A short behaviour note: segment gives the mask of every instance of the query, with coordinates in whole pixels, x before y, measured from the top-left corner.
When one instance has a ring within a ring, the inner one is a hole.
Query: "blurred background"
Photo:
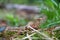
[[[22,22],[23,23],[23,26],[26,23],[27,23],[26,20],[28,21],[35,19],[35,18],[43,17],[44,16],[46,17],[47,16],[47,23],[49,23],[50,24],[51,22],[56,22],[57,20],[60,20],[59,18],[60,16],[59,16],[60,14],[59,11],[60,11],[60,3],[59,2],[60,2],[59,0],[57,1],[57,0],[46,0],[46,1],[45,0],[0,0],[0,13],[1,15],[0,15],[0,19],[4,19],[8,21],[8,23],[10,25],[11,23],[10,22],[13,19],[13,22],[15,20],[15,22],[21,19],[20,17],[23,17],[20,23]],[[16,22],[15,24],[13,23],[12,24],[16,25],[17,26]],[[23,20],[24,22],[22,22]],[[18,24],[20,24],[17,22]],[[21,16],[19,17],[19,16]],[[25,19],[27,19],[25,20]],[[46,18],[45,19],[46,19]]]
[[[55,27],[59,26],[60,28],[60,0],[0,0],[0,20],[5,20],[6,21],[8,26],[14,27],[18,26],[16,27],[24,26],[29,22],[34,20],[38,18],[43,18],[43,21],[42,19],[39,27],[39,28],[44,29],[53,27],[57,26]],[[37,40],[43,40],[38,38],[40,37],[41,38],[40,36],[37,38],[38,35],[35,35]],[[58,40],[60,39],[60,34],[59,37],[57,37],[58,33],[57,35],[54,36],[58,38]],[[60,32],[60,31],[59,30],[59,32]],[[35,40],[35,39],[34,38],[34,40]]]

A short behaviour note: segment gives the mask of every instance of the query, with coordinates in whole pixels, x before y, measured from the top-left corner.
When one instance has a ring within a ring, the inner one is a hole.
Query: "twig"
[[[31,35],[30,37],[28,33],[27,32],[27,36],[29,40],[32,40]]]
[[[59,30],[60,28],[60,27],[56,27],[53,31]]]
[[[30,37],[36,34],[37,33],[34,33],[32,34],[28,36]],[[23,38],[21,39],[23,40],[28,38],[29,37],[25,37]]]
[[[26,26],[32,29],[32,30],[42,35],[48,39],[49,40],[54,40],[43,33],[38,31],[39,30],[36,30],[29,25]]]

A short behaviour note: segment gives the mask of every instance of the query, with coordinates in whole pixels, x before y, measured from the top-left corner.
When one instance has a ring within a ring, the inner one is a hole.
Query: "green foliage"
[[[27,4],[27,0],[11,0],[12,3],[23,4]]]
[[[23,19],[19,19],[19,18],[15,16],[15,18],[13,14],[8,14],[5,16],[5,20],[7,20],[8,24],[8,25],[13,26],[20,26],[18,25],[22,26],[26,25],[27,21],[26,20],[22,18]]]
[[[5,21],[6,19],[8,21],[8,25],[9,24],[12,26],[17,26],[19,22],[18,18],[13,18],[15,17],[11,14],[10,14],[6,15]]]
[[[42,28],[49,27],[56,25],[60,23],[59,20],[60,22],[60,10],[59,5],[55,2],[57,1],[51,0],[47,0],[43,1],[44,8],[43,6],[42,8],[44,9],[41,9],[41,12],[47,16],[47,19],[45,23],[41,25],[43,26],[41,26]]]

